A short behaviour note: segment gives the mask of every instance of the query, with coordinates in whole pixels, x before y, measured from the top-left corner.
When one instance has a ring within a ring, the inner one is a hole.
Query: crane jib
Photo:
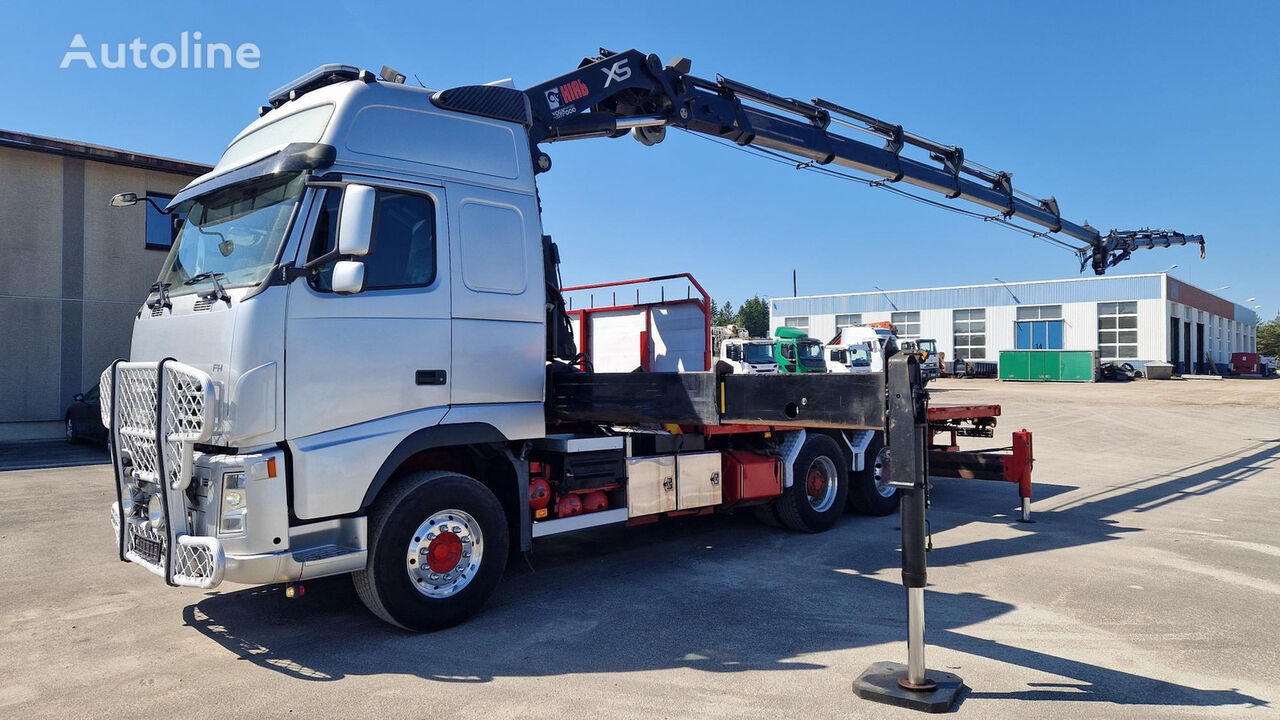
[[[1014,190],[1011,176],[965,160],[963,149],[938,143],[908,132],[898,126],[819,98],[807,102],[770,93],[721,76],[712,81],[689,74],[691,63],[682,57],[664,65],[657,57],[632,50],[618,53],[602,50],[599,57],[584,59],[576,70],[527,89],[531,149],[540,172],[550,169],[550,158],[538,148],[541,143],[591,137],[617,137],[631,130],[646,145],[662,140],[663,124],[795,158],[799,167],[835,165],[878,179],[870,184],[902,183],[981,206],[994,214],[983,219],[1027,222],[1044,229],[1043,233],[1016,228],[1043,237],[1053,233],[1084,243],[1075,249],[1084,267],[1091,264],[1097,275],[1129,257],[1133,250],[1199,243],[1203,257],[1204,237],[1163,230],[1111,231],[1104,236],[1091,226],[1062,219],[1055,198],[1035,199]],[[832,132],[833,123],[880,138],[880,146]],[[925,152],[928,161],[902,155],[907,146]],[[455,105],[460,112],[477,111]]]

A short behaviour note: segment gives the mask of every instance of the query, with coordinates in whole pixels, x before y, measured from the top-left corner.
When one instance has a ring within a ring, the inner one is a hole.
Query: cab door
[[[332,292],[332,262],[289,286],[285,380],[287,437],[298,438],[406,413],[421,413],[420,428],[439,422],[450,402],[451,360],[451,317],[448,227],[444,189],[436,186],[377,185],[371,252],[356,259],[364,263],[364,291],[347,295]],[[328,187],[313,202],[297,265],[334,250],[342,189]]]

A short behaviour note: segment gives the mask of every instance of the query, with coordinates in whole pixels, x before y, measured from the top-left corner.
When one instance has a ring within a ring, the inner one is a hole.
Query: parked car
[[[65,415],[65,439],[72,443],[84,441],[106,444],[107,440],[107,430],[102,424],[100,412],[100,397],[99,386],[95,384],[92,388],[85,392],[76,394],[73,398],[73,402],[68,408]]]

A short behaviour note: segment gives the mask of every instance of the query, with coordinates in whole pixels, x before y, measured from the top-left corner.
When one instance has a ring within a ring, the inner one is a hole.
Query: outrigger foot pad
[[[863,699],[931,713],[946,712],[951,709],[964,686],[962,679],[955,674],[934,670],[926,670],[927,681],[932,683],[932,689],[923,688],[918,690],[907,689],[900,683],[907,678],[907,665],[894,662],[877,662],[868,667],[853,683],[853,692]]]

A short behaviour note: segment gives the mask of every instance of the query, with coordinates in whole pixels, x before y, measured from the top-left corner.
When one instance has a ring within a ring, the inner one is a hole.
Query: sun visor
[[[336,149],[331,145],[319,143],[293,143],[276,152],[249,164],[189,185],[177,194],[166,206],[166,210],[171,211],[203,195],[247,180],[281,174],[323,169],[332,166],[336,159]]]

